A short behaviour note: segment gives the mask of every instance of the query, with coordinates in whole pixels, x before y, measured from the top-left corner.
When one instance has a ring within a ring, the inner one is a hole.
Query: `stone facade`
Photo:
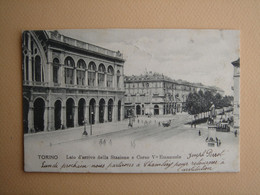
[[[119,52],[113,51],[74,39],[63,35],[56,31],[25,31],[22,36],[23,94],[23,112],[24,133],[58,130],[59,129],[81,126],[85,123],[90,124],[100,123],[123,120],[124,116],[124,62],[123,55]]]
[[[204,93],[207,90],[213,91],[213,94],[219,93],[223,95],[224,91],[215,87],[205,86],[199,83],[195,84],[180,80],[174,80],[168,77],[158,73],[147,72],[143,75],[125,76],[125,81],[124,83],[126,92],[125,95],[125,116],[129,116],[130,114],[139,115],[162,115],[178,113],[184,111],[185,111],[185,105],[187,97],[190,92],[197,92],[201,89]]]

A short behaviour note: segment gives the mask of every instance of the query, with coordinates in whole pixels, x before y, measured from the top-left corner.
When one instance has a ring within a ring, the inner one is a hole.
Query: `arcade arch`
[[[69,98],[66,102],[66,122],[67,128],[72,127],[74,127],[74,117],[75,107],[75,103],[73,99],[71,98]]]
[[[99,123],[104,123],[104,119],[105,107],[105,101],[102,97],[102,99],[100,99],[99,104]]]
[[[45,104],[44,100],[41,98],[37,98],[34,102],[34,128],[35,132],[45,131],[44,130],[44,118]]]
[[[108,122],[112,122],[113,118],[113,100],[111,99],[109,99],[108,104]]]
[[[56,100],[54,106],[54,122],[55,130],[61,129],[61,112],[62,104],[60,100]]]
[[[158,105],[154,105],[154,115],[159,115],[159,106]]]
[[[80,126],[84,125],[85,119],[85,106],[86,104],[85,99],[81,98],[78,103],[78,125]]]
[[[96,102],[94,98],[92,98],[89,103],[89,123],[91,124],[95,124],[95,112]]]

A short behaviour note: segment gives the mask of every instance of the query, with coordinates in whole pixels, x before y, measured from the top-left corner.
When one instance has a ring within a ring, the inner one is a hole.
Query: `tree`
[[[210,106],[211,108],[212,103],[214,104],[216,108],[221,108],[225,107],[230,106],[232,105],[233,97],[231,96],[225,96],[223,97],[218,93],[214,96],[211,91],[205,91],[205,94],[201,89],[199,92],[189,93],[189,94],[186,101],[186,107],[189,114],[198,114],[200,113],[209,111]]]

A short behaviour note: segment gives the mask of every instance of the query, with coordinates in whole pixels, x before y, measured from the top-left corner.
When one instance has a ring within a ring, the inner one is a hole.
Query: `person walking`
[[[86,125],[87,125],[86,121],[83,120],[84,129],[83,134],[85,136],[89,135],[88,134],[86,130]]]

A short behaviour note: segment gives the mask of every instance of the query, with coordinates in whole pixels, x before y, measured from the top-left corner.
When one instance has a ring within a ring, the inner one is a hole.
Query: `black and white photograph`
[[[26,30],[22,32],[22,63],[24,162],[24,171],[29,172],[131,173],[185,173],[208,172],[240,172],[240,152],[239,148],[240,130],[240,30],[186,29],[76,29],[74,30]]]

